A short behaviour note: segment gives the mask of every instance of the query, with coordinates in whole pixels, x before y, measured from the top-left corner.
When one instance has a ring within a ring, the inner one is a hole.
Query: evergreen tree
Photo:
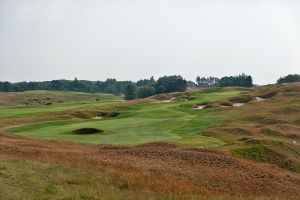
[[[126,88],[125,89],[125,93],[124,91],[125,97],[126,100],[131,100],[136,98],[136,86],[133,84],[128,84]]]

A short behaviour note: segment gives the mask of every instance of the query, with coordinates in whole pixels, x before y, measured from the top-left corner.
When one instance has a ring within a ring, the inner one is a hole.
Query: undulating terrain
[[[0,199],[82,199],[251,199],[300,199],[300,83],[273,85],[250,88],[215,88],[179,93],[163,94],[137,100],[125,101],[122,96],[115,95],[66,92],[33,91],[18,93],[0,93]]]

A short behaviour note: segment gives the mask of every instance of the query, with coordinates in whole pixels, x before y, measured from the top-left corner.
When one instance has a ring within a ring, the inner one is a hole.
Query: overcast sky
[[[300,73],[300,0],[294,0],[122,0],[0,0],[0,81],[36,81],[58,79],[71,79],[104,80],[108,78],[116,78],[122,80],[136,80],[153,76],[157,78],[163,75],[180,75],[189,80],[195,80],[195,76],[216,76],[235,75],[243,72],[252,75],[256,84],[273,83],[281,76],[291,73]]]

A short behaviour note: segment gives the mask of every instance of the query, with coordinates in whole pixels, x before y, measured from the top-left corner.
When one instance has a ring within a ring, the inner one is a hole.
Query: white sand
[[[240,107],[245,105],[245,103],[234,103],[233,106],[236,107]]]
[[[256,101],[262,101],[266,100],[266,99],[259,97],[255,97]]]
[[[174,97],[168,100],[164,100],[161,102],[168,103],[172,102],[177,98]]]
[[[207,105],[198,105],[195,109],[199,110],[203,109],[207,107]]]
[[[226,106],[222,105],[219,107],[223,108],[232,107],[230,106]]]

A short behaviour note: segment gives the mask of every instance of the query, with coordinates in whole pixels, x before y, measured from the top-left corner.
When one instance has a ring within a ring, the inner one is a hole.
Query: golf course
[[[111,94],[53,91],[35,91],[0,93],[0,138],[0,199],[173,199],[209,199],[275,199],[279,196],[289,199],[297,199],[300,192],[300,149],[299,142],[300,84],[294,84],[262,86],[254,88],[230,87],[223,88],[219,87],[182,92],[164,93],[140,99],[124,100],[124,96]],[[239,190],[235,189],[239,184]]]

